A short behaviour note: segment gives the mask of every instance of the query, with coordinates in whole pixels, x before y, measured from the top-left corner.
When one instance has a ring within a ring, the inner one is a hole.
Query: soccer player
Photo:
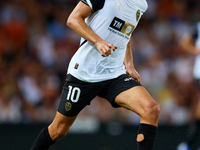
[[[72,58],[69,65],[65,85],[64,85],[58,110],[56,115],[52,123],[41,131],[30,150],[45,150],[54,143],[65,136],[79,113],[85,106],[90,104],[91,100],[96,96],[102,97],[108,100],[113,107],[123,107],[132,111],[139,115],[141,119],[138,131],[137,140],[137,150],[152,150],[154,144],[158,122],[160,110],[159,106],[141,84],[141,79],[134,66],[131,48],[131,35],[141,17],[148,7],[146,0],[81,0],[77,5],[70,15],[67,21],[68,26],[81,36],[81,40],[79,48]]]
[[[199,94],[200,92],[200,20],[191,31],[191,33],[189,34],[185,34],[181,40],[180,43],[181,49],[190,53],[196,55],[193,71],[194,77],[196,81],[197,85],[199,89]],[[193,131],[190,132],[188,138],[185,142],[180,143],[177,148],[177,150],[192,150],[192,148],[194,145],[200,134],[200,100],[199,98],[198,103],[196,106],[195,119],[194,124]],[[200,150],[200,146],[199,149],[197,150]]]

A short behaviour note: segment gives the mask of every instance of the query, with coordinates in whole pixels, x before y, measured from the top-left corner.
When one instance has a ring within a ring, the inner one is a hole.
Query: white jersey
[[[103,57],[100,53],[97,48],[94,44],[87,41],[83,38],[81,38],[80,47],[74,55],[71,60],[68,69],[68,73],[83,81],[90,82],[97,82],[115,78],[121,75],[126,73],[125,67],[123,63],[128,42],[134,29],[135,29],[141,17],[146,10],[148,6],[146,0],[82,0],[82,2],[89,6],[94,12],[90,17],[86,18],[85,22],[86,22],[90,29],[98,35],[105,41],[109,42],[118,47],[115,51],[112,51],[112,54],[107,57]]]
[[[193,69],[194,75],[194,76],[196,79],[200,79],[200,55],[197,55],[195,59],[194,70]],[[197,27],[196,33],[197,32],[196,47],[200,49],[200,22],[198,22],[196,27]]]

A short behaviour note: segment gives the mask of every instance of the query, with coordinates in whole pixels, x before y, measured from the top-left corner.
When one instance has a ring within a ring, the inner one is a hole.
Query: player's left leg
[[[123,92],[116,96],[115,101],[115,103],[136,113],[141,117],[139,129],[137,137],[137,150],[151,150],[153,149],[156,133],[158,122],[159,117],[160,109],[159,105],[157,104],[145,89],[141,86],[136,86]]]

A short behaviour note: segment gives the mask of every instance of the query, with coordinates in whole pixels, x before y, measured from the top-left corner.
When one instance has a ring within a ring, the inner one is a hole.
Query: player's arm
[[[181,48],[181,49],[185,51],[193,54],[196,55],[200,54],[200,49],[198,49],[195,45],[195,40],[192,36],[188,35],[184,35],[182,39],[181,39],[179,44]]]
[[[125,55],[124,62],[126,70],[126,73],[137,81],[137,82],[141,83],[141,78],[137,71],[136,70],[134,66],[132,51],[131,46],[131,39],[130,39],[127,45],[126,53]]]
[[[182,50],[186,51],[195,55],[196,55],[200,54],[200,49],[199,49],[195,46],[195,42],[198,36],[197,25],[193,26],[191,29],[191,33],[189,34],[185,34],[180,41],[179,44]]]
[[[69,17],[67,21],[67,26],[74,30],[75,32],[88,41],[96,45],[97,48],[102,56],[107,56],[111,54],[111,49],[114,50],[117,48],[117,47],[110,43],[103,40],[96,34],[91,30],[89,28],[85,22],[85,18],[90,17],[88,16],[92,15],[92,9],[87,5],[82,2],[79,2],[78,4],[72,12]]]

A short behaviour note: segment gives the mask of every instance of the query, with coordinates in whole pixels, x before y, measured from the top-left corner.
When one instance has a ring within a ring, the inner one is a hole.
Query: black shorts
[[[199,89],[200,91],[200,79],[196,79],[195,78],[194,83],[198,90]]]
[[[60,99],[60,103],[57,111],[64,115],[69,117],[76,116],[86,105],[90,105],[90,102],[97,96],[107,99],[113,107],[121,107],[115,103],[114,100],[116,96],[122,92],[131,88],[135,86],[141,86],[141,84],[137,82],[126,74],[124,74],[116,78],[109,80],[99,82],[91,83],[85,82],[80,80],[69,74],[68,74],[66,78],[66,81],[64,86],[63,87],[62,93]]]

